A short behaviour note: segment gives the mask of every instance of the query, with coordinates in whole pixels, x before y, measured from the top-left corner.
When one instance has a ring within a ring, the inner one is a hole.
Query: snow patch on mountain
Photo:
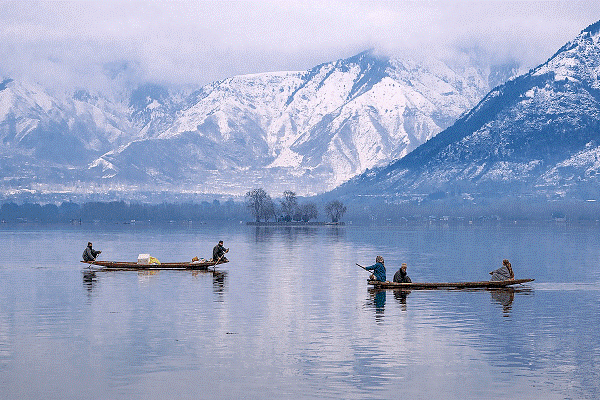
[[[557,164],[542,175],[540,180],[548,185],[559,186],[562,181],[571,181],[575,180],[579,181],[589,179],[596,179],[600,178],[600,146],[596,146],[592,143],[588,143],[585,149]]]
[[[302,155],[296,153],[288,148],[284,148],[273,162],[267,166],[267,168],[288,167],[294,168],[301,164],[303,157]]]
[[[102,173],[102,178],[106,179],[109,178],[114,177],[117,172],[118,172],[118,168],[111,163],[102,158],[99,158],[90,164],[88,168],[89,169],[99,168]]]

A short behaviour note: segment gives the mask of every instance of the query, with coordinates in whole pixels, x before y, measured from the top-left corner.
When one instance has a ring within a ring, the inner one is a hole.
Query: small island
[[[246,206],[254,217],[254,221],[247,222],[247,225],[264,226],[304,226],[327,225],[344,225],[341,219],[347,210],[346,206],[339,200],[334,200],[327,203],[324,207],[325,215],[331,220],[327,222],[311,221],[317,219],[318,215],[318,206],[313,202],[308,202],[303,204],[299,203],[296,193],[292,191],[285,191],[277,206],[269,194],[262,188],[257,188],[247,192],[245,196],[245,202]]]

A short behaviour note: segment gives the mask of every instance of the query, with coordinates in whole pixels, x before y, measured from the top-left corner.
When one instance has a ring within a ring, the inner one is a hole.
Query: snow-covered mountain
[[[63,191],[67,188],[88,187],[97,183],[87,179],[86,171],[102,155],[139,139],[153,134],[174,118],[167,112],[172,112],[178,96],[164,95],[165,90],[152,84],[140,86],[122,99],[116,99],[98,94],[92,94],[85,89],[79,89],[70,95],[55,95],[41,85],[5,78],[0,84],[0,175],[2,182],[0,189],[5,193],[11,193],[17,190],[34,191],[41,188],[45,191]],[[164,102],[159,104],[155,97],[158,92]]]
[[[441,191],[461,196],[474,192],[484,196],[520,194],[557,198],[599,199],[600,190],[600,29],[600,20],[581,32],[575,39],[564,46],[544,64],[494,89],[474,108],[451,126],[403,158],[384,167],[371,169],[333,192],[337,195],[372,194],[398,200],[412,196],[417,197]]]
[[[489,79],[506,79],[515,73],[515,66],[501,66],[505,69],[448,66],[437,59],[419,63],[409,60],[390,60],[365,52],[354,57],[318,66],[309,71],[268,73],[233,77],[207,86],[192,94],[171,125],[156,137],[149,137],[105,154],[92,165],[96,178],[103,177],[109,182],[143,182],[156,185],[180,185],[188,189],[202,192],[240,194],[252,187],[262,186],[273,192],[293,190],[303,194],[317,193],[334,187],[362,171],[403,156],[439,132],[479,101],[495,82]]]
[[[318,193],[332,188],[361,172],[404,156],[448,126],[478,102],[492,87],[515,75],[517,66],[512,64],[493,66],[480,64],[452,65],[436,60],[387,59],[366,51],[354,57],[320,65],[308,71],[267,73],[234,77],[210,84],[190,93],[171,91],[158,85],[146,84],[125,92],[121,98],[92,94],[85,89],[60,99],[40,86],[6,79],[0,85],[0,147],[3,190],[28,189],[83,191],[123,190],[128,195],[133,190],[153,190],[232,194],[242,194],[251,188],[261,186],[274,194],[292,189],[300,194]]]
[[[121,110],[103,99],[93,98],[84,91],[79,91],[66,101],[51,95],[41,86],[5,78],[0,84],[0,172],[1,182],[0,187],[4,193],[10,193],[15,190],[32,189],[33,184],[52,185],[64,182],[76,182],[78,172],[86,169],[90,162],[111,149],[129,143],[135,135],[135,130],[127,123],[126,110]]]

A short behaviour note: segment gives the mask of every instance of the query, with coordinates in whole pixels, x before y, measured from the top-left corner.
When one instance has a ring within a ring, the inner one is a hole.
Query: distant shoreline
[[[247,222],[246,225],[253,226],[325,226],[329,225],[334,226],[342,226],[346,224],[343,222],[332,223],[330,222]]]

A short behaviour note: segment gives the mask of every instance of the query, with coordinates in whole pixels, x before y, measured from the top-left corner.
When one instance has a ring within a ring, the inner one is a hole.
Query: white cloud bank
[[[282,70],[304,70],[321,63],[347,57],[370,48],[386,54],[429,53],[450,58],[457,48],[480,48],[490,57],[516,59],[526,67],[532,67],[544,61],[587,26],[600,18],[600,1],[590,1],[271,1],[248,1],[174,1],[150,2],[122,1],[12,2],[0,1],[0,75],[66,84],[96,79],[107,65],[126,65],[143,79],[170,84],[202,84],[240,74]]]

